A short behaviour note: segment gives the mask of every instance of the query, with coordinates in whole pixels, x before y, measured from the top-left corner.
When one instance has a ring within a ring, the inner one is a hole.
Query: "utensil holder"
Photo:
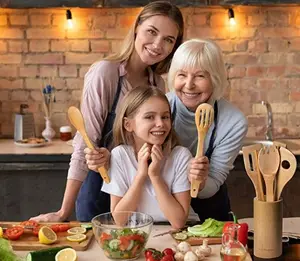
[[[257,198],[254,198],[254,256],[261,258],[276,258],[282,255],[282,228],[283,212],[283,208],[282,199],[272,202],[259,201]]]

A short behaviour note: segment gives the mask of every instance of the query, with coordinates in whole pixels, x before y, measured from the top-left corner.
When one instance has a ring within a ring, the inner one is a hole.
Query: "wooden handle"
[[[110,183],[110,179],[106,169],[104,166],[102,166],[98,168],[98,171],[100,174],[105,183]],[[88,148],[93,149],[94,149],[94,147],[89,138],[90,137],[88,137],[86,132],[81,132],[81,134],[85,142],[88,147]]]

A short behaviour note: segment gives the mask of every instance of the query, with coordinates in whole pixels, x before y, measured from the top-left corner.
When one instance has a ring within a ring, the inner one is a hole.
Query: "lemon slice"
[[[67,239],[68,240],[72,242],[81,242],[83,241],[88,237],[84,234],[73,234],[75,235],[68,236]]]
[[[55,261],[76,261],[77,259],[77,254],[75,250],[71,248],[67,248],[60,250],[55,256]]]
[[[55,232],[50,228],[46,226],[43,226],[39,231],[38,235],[39,241],[40,243],[45,244],[51,244],[57,241],[57,236]]]
[[[0,228],[0,238],[4,237],[3,236],[3,230],[1,226]]]
[[[70,234],[74,234],[72,235],[79,234],[85,234],[86,232],[86,228],[82,227],[72,227],[74,228],[70,228],[67,232]]]

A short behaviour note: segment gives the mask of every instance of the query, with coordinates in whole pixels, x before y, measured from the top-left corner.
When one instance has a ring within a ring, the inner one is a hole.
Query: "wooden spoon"
[[[68,115],[69,119],[72,124],[82,136],[86,144],[90,149],[94,149],[94,147],[89,138],[86,131],[84,121],[81,113],[77,107],[71,106],[68,110]],[[106,168],[103,166],[102,166],[98,168],[98,170],[101,176],[106,183],[110,183],[110,179],[107,172]]]
[[[275,145],[274,145],[267,147],[263,147],[259,152],[258,158],[259,166],[259,167],[264,179],[266,187],[266,201],[269,202],[273,202],[275,198],[274,187],[274,183],[276,176],[277,171],[280,163],[280,155]]]
[[[204,143],[206,135],[208,131],[214,120],[214,111],[213,107],[209,104],[205,103],[198,105],[196,112],[195,113],[195,121],[198,133],[198,143],[196,155],[196,158],[200,157],[204,155]],[[191,192],[190,190],[191,197],[196,198],[198,194],[199,188],[199,187],[201,183],[199,180],[192,180],[191,185]]]
[[[258,159],[258,153],[262,147],[262,144],[253,144],[255,145],[246,146],[242,148],[243,153],[244,165],[247,173],[249,177],[253,184],[256,194],[257,199],[261,201],[264,201],[264,196],[262,178],[259,168]]]
[[[281,160],[277,177],[276,199],[277,200],[279,200],[283,189],[284,187],[293,176],[296,170],[297,166],[297,161],[295,156],[287,149],[282,147],[278,150],[280,151]]]

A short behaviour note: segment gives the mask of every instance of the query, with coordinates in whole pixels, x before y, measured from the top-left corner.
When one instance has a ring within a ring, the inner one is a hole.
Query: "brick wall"
[[[34,112],[38,135],[44,128],[41,88],[50,83],[57,88],[56,102],[53,109],[53,124],[56,131],[68,122],[66,114],[67,108],[71,105],[79,106],[80,95],[83,84],[83,78],[91,63],[116,50],[140,8],[126,9],[72,9],[75,26],[72,30],[66,30],[65,9],[52,9],[0,9],[0,137],[13,137],[14,112],[18,112],[20,103],[28,103],[30,112]],[[232,28],[228,23],[227,11],[224,7],[182,8],[186,23],[185,39],[198,37],[214,39],[223,49],[228,70],[228,76],[230,85],[225,96],[239,107],[245,114],[249,121],[248,137],[263,137],[266,111],[260,104],[261,99],[268,100],[271,104],[274,113],[275,129],[275,137],[299,137],[300,127],[300,7],[289,5],[268,7],[242,6],[234,8],[237,24]]]

